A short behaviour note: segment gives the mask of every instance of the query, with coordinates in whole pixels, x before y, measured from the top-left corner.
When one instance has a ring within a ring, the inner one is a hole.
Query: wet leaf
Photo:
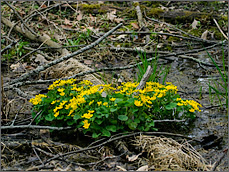
[[[139,155],[134,155],[130,157],[128,155],[128,161],[130,161],[131,162],[136,160],[142,153],[137,154]]]
[[[207,30],[202,34],[201,39],[207,40],[208,30]]]
[[[71,20],[69,20],[65,18],[64,24],[68,25],[72,25],[70,21]]]
[[[128,171],[126,169],[120,166],[116,166],[119,170],[117,171]]]
[[[194,19],[193,23],[190,25],[192,25],[192,29],[197,29],[197,26],[199,23],[200,22]]]
[[[139,29],[139,27],[137,23],[131,23],[131,25],[132,25],[134,29]]]
[[[148,165],[145,165],[136,170],[137,171],[148,171]]]
[[[79,11],[79,13],[77,17],[77,19],[78,21],[82,20],[83,15],[81,11]]]

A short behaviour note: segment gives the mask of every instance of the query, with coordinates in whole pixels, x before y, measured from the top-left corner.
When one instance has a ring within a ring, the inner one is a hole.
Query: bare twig
[[[219,166],[221,162],[228,153],[228,148],[223,151],[223,155],[215,162],[213,167],[212,167],[211,171],[215,171],[218,166]]]
[[[33,97],[25,93],[18,88],[14,88],[16,87],[12,88],[18,95],[24,98],[29,99],[33,98]]]
[[[215,19],[213,17],[213,20],[218,28],[220,32],[221,32],[224,37],[224,38],[228,40],[228,38],[221,29],[219,25]]]
[[[5,2],[14,12],[17,16],[22,22],[25,26],[30,32],[38,37],[38,35],[29,27],[27,25],[18,13],[6,0]],[[25,34],[25,31],[24,32]]]
[[[62,80],[66,80],[71,78],[75,78],[81,76],[98,72],[106,71],[110,71],[121,70],[130,69],[142,64],[142,62],[140,62],[133,65],[130,65],[122,67],[105,68],[99,69],[91,70],[83,72],[78,73],[72,76],[64,78],[62,78]],[[166,55],[158,56],[158,59],[165,59],[171,61],[170,57],[172,56],[177,57],[180,55],[182,55],[196,53],[207,50],[207,49],[211,49],[217,46],[222,45],[222,42],[204,48],[187,51],[186,52],[172,53]],[[4,91],[6,91],[14,88],[17,87],[25,85],[38,84],[44,84],[51,83],[57,80],[58,79],[50,79],[52,80],[47,80],[29,81],[19,82],[15,84],[10,85],[10,86],[6,84],[4,87]],[[198,63],[206,66],[215,67],[215,66],[216,65],[207,63],[197,60],[197,59],[195,60],[186,56],[185,58],[196,61]],[[147,61],[151,61],[155,59],[154,57],[147,59]],[[224,44],[227,41],[223,41]],[[223,66],[219,65],[217,66],[221,67]],[[184,59],[184,56],[183,57]]]
[[[108,36],[113,32],[123,25],[121,22],[120,24],[116,26],[116,27],[112,29],[103,36],[91,44],[71,54],[64,56],[49,63],[43,66],[40,66],[33,70],[28,73],[23,74],[22,76],[18,78],[13,80],[14,81],[9,82],[9,84],[13,84],[24,80],[31,76],[40,72],[46,69],[63,61],[66,60],[70,59],[70,58],[79,54],[87,50],[92,48],[97,45]]]
[[[15,39],[12,43],[11,41],[11,44],[7,45],[5,48],[1,50],[1,54],[5,52],[5,51],[11,49],[14,45],[18,44],[16,43],[20,41],[21,40],[16,41]]]
[[[210,44],[215,43],[216,43],[216,41],[212,41],[206,40],[199,38],[187,33],[187,32],[184,31],[178,28],[177,28],[174,26],[165,22],[163,22],[153,18],[149,18],[148,15],[147,17],[145,11],[144,14],[145,12],[145,17],[150,20],[153,21],[160,23],[162,23],[168,26],[169,27],[179,31],[184,34],[190,37],[195,39],[197,41],[208,43],[212,43]]]

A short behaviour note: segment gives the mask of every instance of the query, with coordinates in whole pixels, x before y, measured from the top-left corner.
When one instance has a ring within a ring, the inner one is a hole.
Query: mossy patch
[[[159,17],[161,13],[162,13],[165,11],[160,8],[152,8],[148,13],[147,11],[147,16],[151,17],[154,16],[155,17]]]

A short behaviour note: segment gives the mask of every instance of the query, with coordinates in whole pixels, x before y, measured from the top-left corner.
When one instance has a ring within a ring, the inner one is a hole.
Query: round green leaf
[[[119,120],[124,121],[128,120],[128,116],[124,115],[119,115],[118,118]]]

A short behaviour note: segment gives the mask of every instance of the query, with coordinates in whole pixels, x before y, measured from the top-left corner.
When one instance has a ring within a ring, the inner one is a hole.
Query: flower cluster
[[[76,79],[70,79],[68,80],[58,80],[48,87],[49,92],[45,95],[40,94],[30,100],[30,101],[34,106],[34,110],[42,110],[44,117],[39,119],[39,121],[52,121],[54,125],[63,126],[70,125],[74,125],[77,127],[83,127],[85,132],[89,131],[93,133],[93,137],[97,137],[101,134],[105,136],[109,136],[111,132],[115,132],[119,130],[124,131],[129,129],[134,130],[147,131],[154,126],[153,119],[159,119],[176,118],[179,111],[187,111],[185,118],[186,117],[193,117],[194,111],[199,111],[200,104],[192,100],[182,100],[177,93],[178,89],[173,84],[168,82],[164,85],[154,82],[146,82],[145,88],[136,91],[139,82],[126,82],[116,88],[109,84],[93,85],[90,81],[86,80],[76,83]],[[172,109],[177,108],[175,113]],[[37,106],[41,104],[43,106]]]
[[[40,95],[36,95],[35,98],[30,99],[29,102],[30,102],[34,105],[38,105],[40,102],[41,104],[42,98],[47,97],[47,96],[43,94],[38,94]]]

